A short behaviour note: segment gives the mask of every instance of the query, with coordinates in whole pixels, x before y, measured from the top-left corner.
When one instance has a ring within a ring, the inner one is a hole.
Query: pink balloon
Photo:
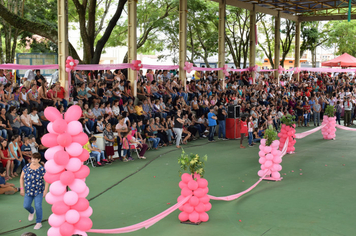
[[[202,178],[198,180],[197,181],[199,188],[206,188],[208,185],[208,181],[205,179]]]
[[[74,172],[75,178],[80,179],[86,178],[89,174],[90,172],[90,168],[88,166],[84,165],[82,165],[80,169],[78,171]]]
[[[209,196],[206,195],[204,196],[203,197],[199,199],[199,201],[205,204],[209,202],[210,200]]]
[[[192,176],[187,173],[183,173],[185,174],[182,174],[181,178],[183,182],[185,182],[187,185],[189,181],[192,180]]]
[[[64,171],[60,176],[60,181],[64,186],[68,186],[68,185],[72,184],[75,179],[75,174],[74,176],[73,172],[69,171]]]
[[[88,187],[85,188],[87,189],[83,192],[78,194],[79,197],[82,198],[86,198],[88,196],[89,192],[90,192]]]
[[[48,107],[44,110],[44,114],[47,119],[51,122],[53,122],[58,119],[62,119],[63,118],[61,112],[60,114],[59,110],[54,107]]]
[[[88,236],[86,232],[85,231],[77,230],[75,229],[73,234],[76,235],[84,236]]]
[[[182,181],[179,182],[179,187],[182,189],[187,187],[187,184]]]
[[[67,147],[72,143],[72,137],[71,135],[67,133],[63,133],[63,134],[58,135],[57,140],[57,142],[60,146]]]
[[[267,139],[261,139],[260,144],[264,146],[265,146],[266,140]]]
[[[206,187],[202,189],[206,195],[209,191],[209,188],[207,187]]]
[[[205,212],[205,205],[202,203],[200,203],[194,208],[196,212],[201,213],[201,212]]]
[[[66,190],[66,186],[61,183],[61,181],[55,181],[55,182],[51,184],[49,189],[51,193],[57,196],[62,196]]]
[[[265,164],[262,164],[261,166],[261,170],[266,170],[267,168]]]
[[[81,167],[82,166],[82,162],[77,158],[70,158],[67,165],[66,164],[66,169],[70,171],[74,172],[78,171]]]
[[[78,158],[83,162],[86,161],[89,157],[90,154],[89,153],[86,149],[83,149],[82,153],[78,156],[75,157]],[[75,156],[72,156],[73,159]]]
[[[189,200],[190,205],[195,207],[196,206],[199,204],[199,198],[195,197],[197,196],[192,196]]]
[[[199,217],[200,221],[205,222],[207,222],[209,219],[209,215],[205,212],[203,212],[199,214]]]
[[[56,147],[52,147],[46,150],[45,152],[45,156],[46,160],[50,160],[54,158],[55,153],[58,151],[62,151],[65,149],[61,146],[54,146]]]
[[[282,137],[282,133],[278,133],[278,135],[277,135],[280,139]]]
[[[77,135],[83,131],[83,127],[81,123],[79,121],[75,120],[76,121],[70,121],[72,122],[68,123],[67,133],[69,133],[71,135],[75,136]]]
[[[81,110],[80,106],[76,105],[72,105],[71,108],[70,106],[64,116],[66,122],[68,123],[72,121],[76,121],[80,119],[82,114],[82,110]]]
[[[87,210],[89,206],[89,201],[87,199],[83,198],[79,198],[76,204],[72,206],[71,205],[71,209],[73,209],[79,212]]]
[[[273,160],[273,155],[271,154],[267,154],[266,156],[266,160]]]
[[[47,231],[47,235],[50,236],[62,236],[60,232],[60,231],[59,227],[52,227]]]
[[[72,236],[74,232],[75,227],[71,224],[70,224],[67,222],[63,223],[60,227],[60,232],[62,236]]]
[[[270,153],[272,150],[273,149],[269,146],[266,146],[264,149],[265,154],[266,153]]]
[[[282,157],[281,159],[278,155],[277,157],[274,157],[273,162],[277,164],[281,163],[282,161]]]
[[[181,222],[183,222],[188,221],[189,217],[189,214],[185,212],[181,212],[178,217]]]
[[[272,166],[273,162],[272,164],[272,161],[268,160],[269,161],[266,161],[264,165],[268,168]]]
[[[44,135],[41,139],[42,144],[46,147],[54,147],[58,145],[57,140],[58,135],[56,134],[48,133]]]
[[[73,224],[77,223],[79,221],[80,217],[79,213],[78,212],[78,211],[72,209],[68,211],[65,215],[65,219],[68,223]]]
[[[280,143],[278,140],[274,140],[271,145],[272,147],[276,149],[276,147],[277,149]]]
[[[259,178],[260,177],[264,177],[266,171],[264,170],[259,170],[258,173]]]
[[[259,147],[260,151],[263,152],[264,155],[265,153],[264,151],[265,145],[260,144]]]
[[[53,159],[48,161],[45,164],[45,170],[52,174],[56,174],[64,170],[64,166],[57,165]]]
[[[266,162],[266,158],[262,157],[259,158],[259,163],[262,164],[264,164]]]
[[[92,227],[92,222],[90,218],[86,217],[81,217],[79,221],[79,222],[74,225],[77,229],[84,231],[87,231],[91,229]]]
[[[67,205],[62,201],[57,201],[59,202],[55,202],[52,206],[52,208],[51,208],[53,213],[57,215],[61,215],[65,214],[69,209],[70,211],[70,207]]]
[[[81,193],[85,191],[87,186],[86,186],[85,182],[79,179],[75,179],[72,184],[69,185],[70,189],[75,192],[77,193]]]
[[[68,146],[65,148],[69,155],[74,156],[78,156],[83,152],[83,148],[82,147],[79,143],[74,142],[72,143]]]
[[[67,130],[67,122],[61,118],[56,120],[55,120],[52,125],[52,128],[55,133],[61,134],[66,132]]]
[[[198,213],[194,211],[193,212],[189,214],[189,220],[194,223],[198,222],[199,220],[199,213]]]
[[[76,204],[78,200],[78,194],[76,192],[72,191],[69,191],[64,194],[63,200],[67,205],[72,206]]]
[[[44,176],[44,179],[47,183],[51,184],[56,181],[60,180],[60,175],[63,173],[61,172],[60,172],[56,174],[52,174],[48,172],[46,172]]]
[[[79,134],[72,137],[72,141],[75,142],[76,142],[82,145],[83,146],[88,142],[88,138],[87,134],[84,133],[83,132],[79,133]]]
[[[47,125],[47,129],[49,133],[57,134],[53,129],[53,122],[51,122]]]
[[[82,211],[79,212],[80,216],[83,217],[90,217],[92,215],[93,211],[93,209],[89,206],[86,210]]]
[[[293,147],[290,149],[293,153],[295,151],[295,147]]]
[[[198,188],[198,189],[194,191],[194,196],[195,196],[199,198],[203,197],[205,195],[205,191],[201,188]]]
[[[53,227],[58,227],[62,225],[65,221],[65,215],[63,214],[64,215],[51,214],[49,218],[48,219],[48,223]]]
[[[207,211],[211,210],[212,206],[211,203],[206,203],[205,206],[205,211]]]
[[[69,157],[68,153],[63,150],[59,151],[58,151],[54,154],[54,158],[53,159],[57,165],[65,166],[67,165],[69,161]]]
[[[47,203],[51,204],[52,205],[57,202],[60,201],[64,200],[63,199],[63,194],[62,196],[58,196],[54,195],[53,194],[49,192],[50,193],[47,193],[45,198]]]
[[[188,188],[191,190],[195,190],[199,188],[197,187],[199,187],[197,182],[196,181],[192,179],[192,181],[191,179],[188,183]]]
[[[190,213],[194,211],[194,207],[189,204],[190,203],[185,203],[183,207],[183,211],[189,214]]]
[[[183,188],[181,191],[181,195],[185,197],[186,197],[192,194],[192,190],[191,190],[187,187],[188,188]]]
[[[181,195],[177,198],[177,202],[178,202],[182,201],[185,197]]]
[[[278,172],[272,172],[272,177],[276,179],[280,178],[280,173]]]

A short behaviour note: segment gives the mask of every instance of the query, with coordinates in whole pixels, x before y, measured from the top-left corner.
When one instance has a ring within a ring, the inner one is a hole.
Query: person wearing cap
[[[351,118],[352,102],[350,101],[350,97],[347,97],[346,101],[344,103],[344,125],[346,126],[350,126]]]
[[[215,130],[217,123],[216,124],[217,117],[214,112],[214,108],[212,105],[210,108],[210,112],[208,114],[209,129],[209,133],[208,140],[209,142],[213,142],[215,141],[214,138]]]

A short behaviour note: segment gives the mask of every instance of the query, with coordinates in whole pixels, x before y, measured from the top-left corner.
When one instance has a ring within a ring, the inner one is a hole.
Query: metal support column
[[[65,90],[65,94],[66,94],[65,98],[68,99],[69,97],[69,87],[70,85],[68,79],[68,74],[66,71],[66,59],[68,56],[68,15],[67,0],[62,0],[64,1],[58,1],[57,7],[58,21],[58,62],[59,66],[58,75],[59,81],[61,85]]]
[[[279,85],[279,77],[278,68],[280,64],[280,18],[280,11],[278,11],[278,13],[276,17],[275,18],[275,47],[274,64],[274,69],[277,69],[277,71],[275,71],[275,76],[277,79]]]
[[[253,8],[250,12],[250,46],[249,63],[249,67],[255,66],[256,50],[256,15],[255,4],[253,4]],[[253,71],[252,73],[253,83],[255,82],[256,77],[256,73]]]
[[[296,28],[295,45],[295,58],[294,67],[300,67],[300,34],[301,26],[301,22],[297,21],[296,24]],[[299,72],[297,75],[297,79],[299,82],[300,77]]]
[[[180,0],[179,3],[179,79],[183,82],[184,88],[185,91],[186,87],[186,70],[184,70],[187,52],[187,43],[186,45],[187,39],[187,0]]]
[[[132,63],[132,60],[136,60],[137,58],[137,5],[137,1],[133,0],[128,0],[128,63]],[[132,90],[132,94],[136,97],[137,93],[137,71],[134,70],[129,68],[128,71],[128,78],[131,83]]]
[[[218,31],[218,68],[224,67],[225,63],[225,27],[226,7],[226,0],[219,0],[219,12]],[[223,81],[223,88],[225,88],[225,76],[223,71],[219,69],[218,74],[218,79]]]

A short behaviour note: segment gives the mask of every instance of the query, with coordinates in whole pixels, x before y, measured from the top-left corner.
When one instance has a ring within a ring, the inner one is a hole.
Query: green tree
[[[356,56],[356,44],[354,43],[355,39],[356,31],[356,20],[353,20],[349,22],[347,21],[331,21],[326,24],[325,27],[328,32],[327,35],[328,39],[325,44],[326,46],[331,47],[336,46],[336,54],[339,55],[344,54],[342,53],[347,53],[351,55]]]
[[[281,25],[281,31],[280,29],[281,35],[281,43],[282,59],[280,64],[284,67],[284,63],[285,59],[292,48],[292,43],[295,36],[295,26],[296,26],[295,22],[288,19],[284,20],[282,20]]]
[[[273,62],[274,56],[274,41],[275,37],[274,32],[274,17],[264,16],[259,25],[259,31],[263,33],[264,35],[265,41],[259,40],[258,44],[266,56],[269,60],[272,69],[273,67],[274,69],[274,60]]]

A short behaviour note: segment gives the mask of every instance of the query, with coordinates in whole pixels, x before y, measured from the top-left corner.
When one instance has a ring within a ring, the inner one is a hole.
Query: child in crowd
[[[88,116],[89,120],[90,120],[94,122],[95,122],[95,116],[93,112],[92,113],[92,109],[88,109]]]
[[[253,147],[253,131],[254,127],[253,118],[252,116],[249,116],[248,121],[248,139],[249,147]]]
[[[303,114],[304,120],[304,126],[306,127],[308,123],[308,112],[306,111],[304,111],[304,116]]]
[[[109,162],[114,162],[113,155],[114,157],[114,147],[113,147],[115,140],[114,134],[113,134],[111,125],[112,124],[108,123],[105,125],[105,129],[103,133],[103,136],[105,140],[105,151]]]
[[[24,137],[24,142],[22,146],[21,147],[21,151],[23,155],[23,156],[27,162],[28,163],[32,162],[31,161],[32,155],[32,150],[30,144],[29,146],[30,142],[30,141],[28,137]]]
[[[7,195],[11,195],[19,191],[19,188],[16,188],[14,184],[10,183],[6,183],[5,176],[6,176],[6,172],[5,168],[1,167],[0,168],[0,195],[3,194]]]
[[[132,132],[131,128],[128,132],[124,132],[122,133],[123,141],[122,147],[123,151],[123,161],[126,162],[130,161],[134,161],[134,160],[131,156],[131,155],[130,151],[131,147],[128,137],[129,134],[130,136]]]
[[[86,145],[85,149],[90,150],[90,156],[95,157],[97,161],[97,165],[100,166],[102,166],[102,163],[100,162],[104,162],[105,163],[109,161],[106,159],[105,158],[104,151],[101,151],[96,144],[97,138],[93,136],[94,137],[91,137]],[[89,147],[88,145],[89,142]]]
[[[244,138],[247,132],[248,132],[246,120],[246,117],[241,117],[240,124],[240,133],[241,137],[240,142],[240,148],[244,148],[243,149],[245,148],[242,144]]]
[[[44,175],[46,171],[44,167],[40,165],[41,155],[38,153],[34,153],[31,159],[31,163],[28,164],[23,168],[20,179],[20,192],[21,196],[24,196],[24,202],[23,207],[30,213],[27,220],[32,221],[36,212],[36,224],[34,229],[40,229],[42,226],[41,221],[42,223],[42,200],[46,195],[48,191],[49,184],[44,181]],[[35,209],[31,206],[33,201],[35,205]]]

